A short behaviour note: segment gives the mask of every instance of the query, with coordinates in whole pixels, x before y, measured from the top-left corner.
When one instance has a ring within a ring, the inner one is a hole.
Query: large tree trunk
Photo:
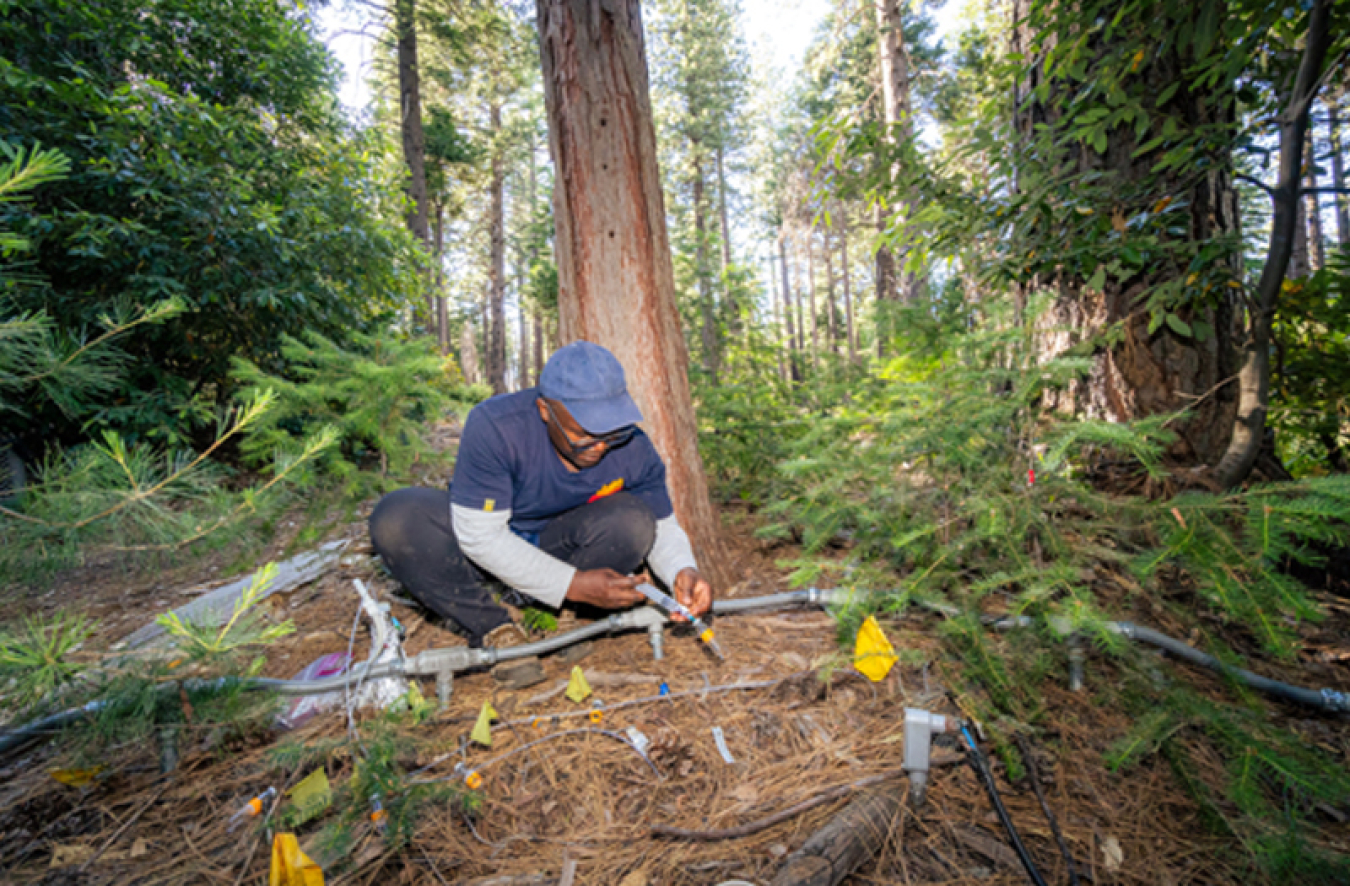
[[[698,450],[698,431],[688,385],[688,354],[680,326],[659,173],[640,10],[637,0],[537,0],[538,22],[551,151],[557,176],[554,189],[561,337],[565,340],[588,339],[612,350],[627,370],[630,389],[644,415],[646,428],[666,461],[669,487],[679,519],[690,535],[705,574],[722,588],[733,582]]]
[[[407,226],[420,245],[430,250],[428,211],[428,191],[425,167],[425,142],[420,101],[420,80],[416,24],[416,0],[396,0],[394,5],[400,102],[400,122],[403,153],[409,175],[407,187],[411,205],[405,219]],[[427,332],[433,332],[436,324],[436,310],[434,290],[427,285]]]
[[[1293,247],[1299,201],[1299,183],[1310,109],[1320,82],[1320,74],[1330,43],[1330,0],[1314,0],[1302,58],[1285,111],[1279,117],[1279,162],[1277,180],[1273,193],[1273,216],[1267,255],[1249,313],[1247,335],[1239,377],[1240,395],[1230,443],[1213,472],[1219,485],[1231,488],[1246,479],[1260,452],[1269,400],[1271,327]]]
[[[1209,328],[1213,335],[1187,335],[1155,319],[1139,298],[1152,288],[1189,275],[1187,267],[1172,267],[1146,265],[1123,279],[1108,274],[1100,288],[1089,288],[1087,279],[1063,274],[1033,282],[1058,293],[1051,310],[1038,319],[1037,341],[1042,360],[1049,359],[1086,340],[1098,339],[1110,329],[1115,333],[1095,348],[1094,366],[1085,382],[1060,395],[1046,394],[1047,406],[1119,422],[1190,409],[1186,419],[1169,425],[1179,436],[1168,457],[1187,465],[1212,465],[1227,446],[1236,404],[1236,303],[1226,279],[1215,284],[1207,298],[1196,297],[1173,311],[1191,330]],[[1240,218],[1229,158],[1215,153],[1199,175],[1191,168],[1145,190],[1140,183],[1152,180],[1157,152],[1136,153],[1138,145],[1159,133],[1149,132],[1137,135],[1130,126],[1110,131],[1108,148],[1100,153],[1085,147],[1062,148],[1058,154],[1040,155],[1060,123],[1055,99],[1039,101],[1036,90],[1043,88],[1043,58],[1026,58],[1024,79],[1016,85],[1014,121],[1024,155],[1041,157],[1043,176],[1095,172],[1112,182],[1112,204],[1093,207],[1106,218],[1121,218],[1117,230],[1124,231],[1124,220],[1154,210],[1163,195],[1186,208],[1187,240],[1200,244],[1231,237],[1239,230]],[[1158,116],[1190,121],[1197,128],[1233,126],[1236,103],[1230,88],[1195,90],[1185,74],[1189,62],[1174,47],[1149,56],[1135,75],[1158,95],[1169,85],[1180,84]],[[1033,41],[1026,25],[1014,34],[1014,50],[1025,53]],[[1226,277],[1235,283],[1241,279],[1240,255],[1229,255]],[[1020,0],[1014,4],[1014,20],[1025,22],[1030,3]],[[1199,10],[1179,6],[1172,16],[1199,15]],[[1051,81],[1051,89],[1064,88],[1061,81]]]
[[[505,165],[500,148],[494,145],[490,165],[489,237],[490,255],[486,364],[488,381],[495,393],[506,393],[505,375],[506,361],[504,308],[505,292],[505,242],[504,197]],[[494,101],[489,108],[490,131],[497,136],[501,129],[501,106]]]
[[[1327,102],[1329,121],[1328,131],[1332,166],[1332,183],[1336,191],[1334,199],[1338,244],[1343,247],[1350,244],[1350,196],[1345,193],[1345,180],[1340,132],[1340,109],[1343,93],[1335,96]]]

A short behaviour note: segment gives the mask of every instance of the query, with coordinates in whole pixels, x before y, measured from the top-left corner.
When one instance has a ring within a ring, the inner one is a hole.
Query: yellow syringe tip
[[[700,636],[701,640],[706,643],[711,643],[714,638],[714,633],[712,629],[706,629]]]

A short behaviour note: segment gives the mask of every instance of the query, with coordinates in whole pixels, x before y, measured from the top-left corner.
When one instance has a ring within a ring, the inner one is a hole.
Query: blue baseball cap
[[[603,347],[587,341],[575,341],[555,351],[546,363],[540,375],[538,390],[542,397],[562,403],[581,427],[591,434],[604,434],[642,421],[642,414],[628,393],[623,367],[612,353]]]

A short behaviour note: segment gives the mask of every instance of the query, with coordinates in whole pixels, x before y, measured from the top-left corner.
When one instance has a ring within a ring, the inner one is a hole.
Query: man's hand
[[[634,605],[644,599],[643,595],[635,589],[639,580],[634,576],[624,576],[611,569],[604,568],[594,570],[576,571],[566,593],[566,599],[607,609],[623,608]]]
[[[688,608],[697,618],[707,613],[712,604],[713,592],[710,583],[694,568],[686,567],[677,574],[674,584],[674,595],[677,600]],[[677,619],[682,618],[676,614]]]

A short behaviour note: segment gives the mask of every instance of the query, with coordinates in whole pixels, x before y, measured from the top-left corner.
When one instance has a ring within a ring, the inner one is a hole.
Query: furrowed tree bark
[[[1240,250],[1234,245],[1212,267],[1216,280],[1209,292],[1195,292],[1185,266],[1145,263],[1118,277],[1108,274],[1099,287],[1089,287],[1089,277],[1048,270],[1016,287],[1014,306],[1019,327],[1034,320],[1038,358],[1044,361],[1091,342],[1093,365],[1086,379],[1060,391],[1048,391],[1042,402],[1047,408],[1111,422],[1129,422],[1150,416],[1187,412],[1168,426],[1179,435],[1166,454],[1170,463],[1203,469],[1216,463],[1228,446],[1238,399],[1236,379],[1240,362],[1240,301],[1233,286],[1242,275]],[[1162,149],[1139,152],[1145,141],[1162,134],[1156,120],[1147,132],[1137,133],[1131,126],[1113,129],[1102,152],[1083,144],[1050,143],[1044,132],[1062,129],[1062,80],[1046,78],[1044,62],[1056,33],[1035,35],[1038,17],[1047,7],[1024,0],[1014,0],[1013,51],[1027,57],[1014,92],[1014,123],[1033,189],[1046,179],[1095,173],[1120,183],[1113,193],[1097,195],[1094,212],[1124,221],[1139,213],[1151,213],[1165,195],[1176,219],[1159,243],[1184,249],[1195,245],[1235,243],[1242,224],[1229,151],[1223,138],[1207,143],[1205,166],[1160,174],[1154,171]],[[1170,120],[1183,121],[1203,144],[1206,131],[1229,132],[1236,128],[1236,91],[1231,83],[1199,88],[1187,72],[1196,62],[1194,46],[1176,42],[1144,57],[1131,77],[1155,95],[1175,85],[1163,109]],[[1150,310],[1141,299],[1154,288],[1171,284],[1187,294],[1173,309],[1182,322],[1214,331],[1204,336],[1179,334]],[[1202,7],[1176,5],[1139,19],[1141,8],[1132,7],[1123,29],[1154,26],[1172,29],[1193,25]],[[1026,318],[1027,295],[1035,288],[1056,293],[1049,310],[1036,318]]]
[[[1298,206],[1303,149],[1312,104],[1330,42],[1330,0],[1315,0],[1310,15],[1305,47],[1288,105],[1279,118],[1279,160],[1277,181],[1273,193],[1273,216],[1267,255],[1254,297],[1248,308],[1248,328],[1240,372],[1238,410],[1229,447],[1215,467],[1214,478],[1223,487],[1233,487],[1245,480],[1259,455],[1269,400],[1271,327],[1292,251]]]
[[[808,838],[802,848],[791,854],[769,886],[835,886],[878,853],[890,836],[893,822],[903,809],[906,792],[904,782],[898,782],[868,791],[850,803],[821,829]]]
[[[416,0],[395,0],[396,49],[400,96],[400,125],[404,158],[409,174],[407,190],[412,205],[404,218],[407,226],[420,245],[430,251],[428,212],[428,191],[425,164],[425,139],[422,120],[420,80],[416,26]],[[428,276],[424,273],[427,286],[427,332],[434,333],[436,326],[435,296]]]
[[[669,486],[677,515],[690,536],[705,575],[718,587],[727,587],[732,580],[697,446],[697,427],[688,384],[688,356],[677,309],[663,195],[659,175],[640,8],[637,0],[537,0],[541,56],[551,151],[557,176],[553,193],[559,278],[560,337],[565,341],[587,339],[611,349],[625,367],[631,391],[645,417],[644,425],[666,462]]]

